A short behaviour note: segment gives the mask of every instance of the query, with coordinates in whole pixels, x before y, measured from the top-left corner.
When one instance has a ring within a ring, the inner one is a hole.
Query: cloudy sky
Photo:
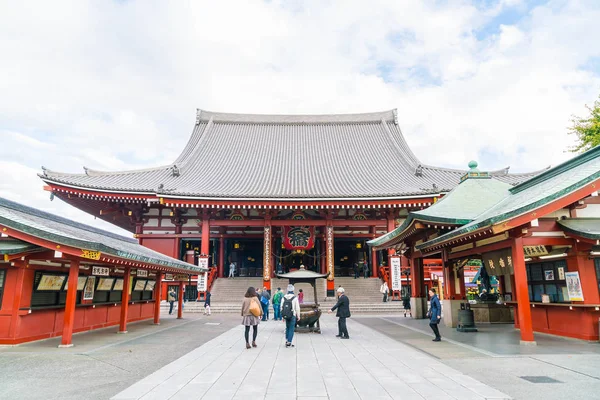
[[[593,103],[600,91],[600,1],[489,1],[235,1],[79,1],[0,1],[0,196],[93,224],[93,218],[56,200],[51,203],[37,175],[42,165],[56,171],[81,172],[83,166],[101,170],[144,168],[173,162],[187,141],[195,120],[195,109],[251,113],[348,113],[398,109],[401,128],[418,157],[425,163],[464,169],[470,159],[478,159],[481,169],[495,169],[510,166],[513,172],[534,170],[557,164],[572,155],[564,152],[574,139],[566,134],[571,114],[584,114],[584,105]],[[98,226],[117,230],[97,219]]]

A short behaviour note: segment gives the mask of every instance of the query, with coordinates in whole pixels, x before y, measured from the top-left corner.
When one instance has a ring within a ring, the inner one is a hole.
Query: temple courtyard
[[[158,327],[146,321],[130,324],[128,334],[117,336],[115,327],[74,335],[75,347],[57,349],[60,338],[0,348],[0,398],[31,399],[233,399],[242,398],[265,399],[539,399],[592,398],[600,391],[600,347],[594,343],[536,334],[537,346],[519,346],[519,333],[509,325],[481,325],[478,333],[460,333],[442,326],[443,342],[433,344],[426,321],[407,318],[397,315],[355,315],[348,323],[351,340],[336,339],[336,319],[328,314],[322,318],[322,334],[296,334],[296,348],[285,349],[282,322],[261,322],[257,349],[246,350],[238,316],[225,314],[207,317],[186,312],[181,320],[165,315]]]

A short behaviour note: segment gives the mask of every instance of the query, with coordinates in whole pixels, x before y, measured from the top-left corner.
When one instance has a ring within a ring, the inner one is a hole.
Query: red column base
[[[335,297],[335,284],[334,280],[328,280],[327,283],[327,297]]]

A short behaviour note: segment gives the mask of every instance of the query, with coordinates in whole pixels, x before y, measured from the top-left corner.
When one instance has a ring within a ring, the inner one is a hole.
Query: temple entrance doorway
[[[365,240],[361,239],[334,239],[335,269],[335,276],[340,277],[344,277],[355,276],[355,272],[358,271],[358,276],[363,277],[365,264],[366,264],[370,271],[371,264],[370,259],[370,253],[367,248]]]
[[[235,239],[227,241],[225,248],[225,277],[229,276],[229,270],[232,263],[236,264],[235,276],[246,277],[262,277],[263,269],[263,239]]]

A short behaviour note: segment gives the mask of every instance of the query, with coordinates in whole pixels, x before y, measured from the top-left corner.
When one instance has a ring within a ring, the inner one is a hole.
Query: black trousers
[[[338,320],[338,327],[339,335],[342,336],[349,337],[346,324],[346,317],[339,317]]]
[[[441,338],[439,331],[438,324],[439,323],[431,323],[429,324],[435,335],[435,338]]]
[[[258,330],[258,325],[252,325],[253,329],[253,342],[256,341]],[[249,334],[250,326],[245,326],[245,337],[246,343],[249,343]]]

